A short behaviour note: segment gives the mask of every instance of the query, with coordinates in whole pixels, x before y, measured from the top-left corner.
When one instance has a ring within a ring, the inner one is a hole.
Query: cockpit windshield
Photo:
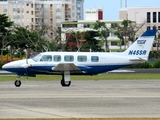
[[[39,59],[40,59],[41,55],[42,54],[38,54],[32,58],[36,63]]]

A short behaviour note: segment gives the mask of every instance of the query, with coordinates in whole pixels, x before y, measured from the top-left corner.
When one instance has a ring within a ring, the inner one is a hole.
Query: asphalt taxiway
[[[82,81],[72,81],[72,85],[69,87],[61,87],[60,81],[22,81],[22,85],[20,88],[16,88],[13,84],[13,81],[9,82],[0,82],[0,118],[160,118],[160,80],[110,80],[103,80],[91,81],[93,80],[86,81],[80,80]]]

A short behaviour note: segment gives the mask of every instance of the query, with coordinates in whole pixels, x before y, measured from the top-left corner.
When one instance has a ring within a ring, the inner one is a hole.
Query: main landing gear
[[[21,85],[20,77],[18,76],[17,75],[17,79],[14,83],[14,84],[16,87],[20,87]]]
[[[63,75],[62,74],[62,78],[61,83],[62,87],[69,87],[71,85],[70,76],[70,72],[69,71],[65,71]]]

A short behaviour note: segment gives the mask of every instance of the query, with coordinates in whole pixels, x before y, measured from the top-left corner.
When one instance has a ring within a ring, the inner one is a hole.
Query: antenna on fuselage
[[[48,47],[44,46],[43,47],[46,52],[48,52]]]
[[[80,45],[77,51],[78,52],[80,52],[80,50],[82,46],[83,45]]]

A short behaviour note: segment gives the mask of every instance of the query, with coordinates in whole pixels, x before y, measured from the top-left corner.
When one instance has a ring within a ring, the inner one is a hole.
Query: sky
[[[121,1],[122,1],[122,8],[125,8],[125,0],[89,0],[84,0],[84,12],[87,10],[85,9],[94,8],[98,8],[103,7],[103,14],[104,20],[115,20],[119,19],[119,10],[121,7]],[[155,7],[159,6],[160,8],[160,0],[127,0],[127,7],[135,7],[139,6],[137,7],[141,6],[145,7],[147,6],[152,7],[157,6]],[[84,15],[84,20],[85,18],[85,14]]]

